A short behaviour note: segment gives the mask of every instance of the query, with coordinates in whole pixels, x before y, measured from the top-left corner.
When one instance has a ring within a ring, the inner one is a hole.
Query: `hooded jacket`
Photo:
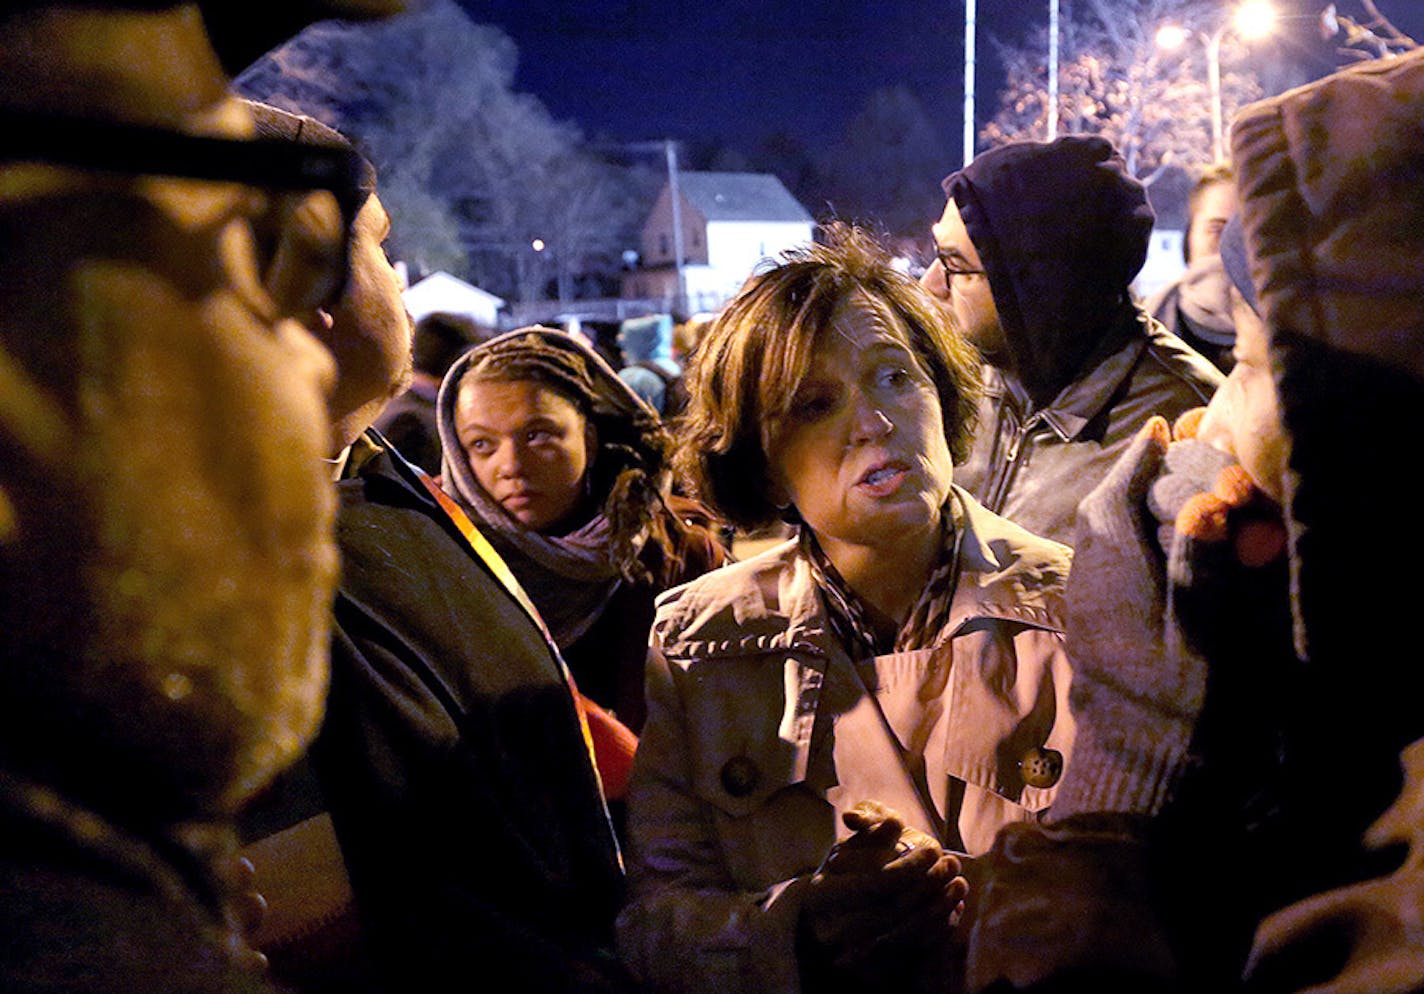
[[[643,721],[643,668],[656,594],[722,564],[726,556],[700,505],[668,495],[646,507],[638,558],[650,575],[635,581],[621,575],[609,535],[608,504],[624,476],[640,475],[645,486],[663,488],[668,471],[662,446],[663,431],[653,410],[589,347],[562,331],[533,327],[509,332],[479,345],[454,362],[443,380],[435,412],[443,448],[442,487],[473,516],[535,603],[584,694],[611,711],[636,732]],[[526,376],[534,355],[545,355],[549,364],[568,368],[588,392],[588,415],[597,437],[584,484],[600,514],[566,536],[543,536],[524,527],[482,488],[461,442],[455,414],[462,380],[490,354],[521,355],[508,374]],[[653,515],[660,515],[672,548],[646,538]]]
[[[668,396],[682,376],[681,366],[673,357],[673,321],[670,315],[660,314],[624,320],[620,326],[617,340],[625,362],[617,375],[641,398],[661,414],[669,415],[675,412],[668,410]]]
[[[1078,502],[1112,465],[1150,414],[1172,418],[1205,402],[1223,379],[1217,369],[1133,305],[1128,287],[1145,261],[1153,219],[1143,186],[1127,174],[1111,144],[1100,137],[1066,136],[1051,143],[1019,142],[992,149],[943,181],[944,190],[957,206],[983,264],[1009,353],[1008,368],[989,367],[973,450],[955,479],[986,506],[1036,533],[1072,544]]]
[[[1066,136],[1051,143],[1017,142],[987,152],[943,181],[946,194],[956,203],[986,273],[1012,359],[1012,367],[1034,407],[1043,407],[1077,377],[1091,354],[1106,340],[1128,334],[1133,309],[1127,288],[1145,262],[1154,217],[1143,186],[1125,172],[1124,163],[1107,140],[1098,137]]]

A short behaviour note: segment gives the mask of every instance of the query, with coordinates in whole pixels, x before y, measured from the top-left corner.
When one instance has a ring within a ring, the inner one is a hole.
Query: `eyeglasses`
[[[315,191],[328,191],[334,196],[342,215],[342,245],[332,255],[318,294],[326,305],[340,297],[348,275],[351,225],[367,191],[362,190],[363,165],[359,154],[349,149],[303,144],[277,139],[236,139],[194,135],[139,125],[65,118],[19,111],[0,111],[0,161],[46,163],[122,174],[151,175],[239,184],[282,194],[271,198],[265,215],[253,219],[260,273],[269,273],[283,231],[290,226],[299,206]]]
[[[970,268],[954,263],[947,257],[943,248],[936,244],[935,251],[936,257],[942,267],[947,285],[954,277],[967,276],[986,276],[985,270]]]

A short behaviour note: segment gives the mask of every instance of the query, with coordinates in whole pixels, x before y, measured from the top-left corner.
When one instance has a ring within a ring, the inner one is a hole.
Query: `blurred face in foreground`
[[[899,323],[860,295],[839,306],[829,326],[817,335],[811,366],[782,421],[773,428],[769,459],[774,480],[835,562],[840,547],[880,548],[892,554],[927,536],[937,536],[941,511],[952,482],[952,462],[945,436],[940,402],[932,378]]]
[[[160,813],[231,811],[306,745],[320,717],[327,678],[328,622],[337,564],[333,535],[334,495],[323,461],[331,437],[324,403],[333,375],[331,357],[259,284],[249,224],[268,197],[237,185],[150,177],[110,190],[0,203],[0,223],[33,268],[52,271],[47,281],[31,280],[22,271],[4,284],[12,307],[44,317],[23,335],[0,332],[0,359],[24,374],[12,383],[0,433],[13,441],[0,461],[0,494],[9,518],[0,548],[0,643],[6,663],[7,734],[15,734],[80,788]],[[66,295],[67,308],[33,309],[46,293]],[[55,722],[51,708],[85,719]]]
[[[1266,330],[1262,321],[1233,286],[1231,293],[1236,334],[1234,350],[1235,364],[1226,380],[1214,394],[1198,430],[1198,437],[1223,451],[1233,454],[1261,490],[1279,503],[1283,500],[1284,482],[1290,447],[1279,410],[1278,397],[1270,363]]]

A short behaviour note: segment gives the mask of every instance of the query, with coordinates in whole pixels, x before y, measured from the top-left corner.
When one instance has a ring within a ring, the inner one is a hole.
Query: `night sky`
[[[899,83],[912,87],[942,126],[948,150],[957,156],[962,140],[964,0],[888,0],[876,3],[829,0],[819,4],[794,4],[779,0],[709,0],[695,4],[662,0],[463,0],[474,20],[496,25],[509,34],[521,51],[516,87],[539,97],[555,117],[579,123],[590,136],[628,141],[661,138],[721,142],[750,153],[768,135],[785,131],[812,148],[836,139],[875,88]],[[977,117],[981,123],[995,111],[1001,77],[991,39],[1013,43],[1049,19],[1047,0],[978,0]],[[1324,0],[1277,0],[1278,9],[1288,15],[1278,49],[1313,78],[1342,63],[1318,37],[1316,23]],[[1424,1],[1377,0],[1399,28],[1424,41]],[[1341,0],[1340,11],[1360,17],[1357,1]]]

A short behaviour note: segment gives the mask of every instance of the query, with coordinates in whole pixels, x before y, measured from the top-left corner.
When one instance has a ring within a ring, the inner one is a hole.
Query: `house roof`
[[[679,189],[684,198],[709,221],[765,221],[814,223],[813,217],[791,194],[776,176],[771,174],[720,172],[680,172],[678,176]]]
[[[506,302],[502,299],[445,272],[439,270],[406,289],[402,295],[408,311],[414,319],[431,311],[476,312],[497,308]]]

